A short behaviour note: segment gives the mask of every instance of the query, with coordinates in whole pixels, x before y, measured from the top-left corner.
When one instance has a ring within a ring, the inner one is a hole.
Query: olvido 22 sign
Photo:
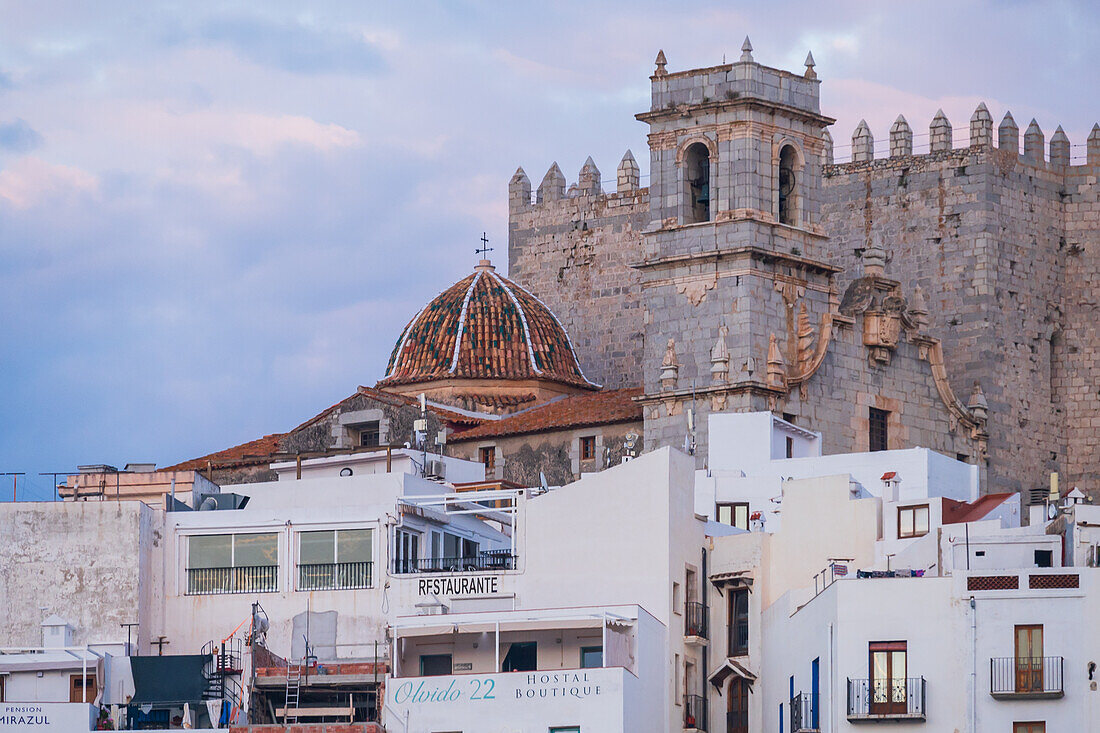
[[[485,676],[472,675],[410,680],[397,684],[392,694],[392,701],[398,706],[432,705],[442,706],[468,702],[490,704],[496,701],[521,701],[542,699],[575,700],[601,696],[607,685],[591,680],[588,671],[572,671],[519,673]]]

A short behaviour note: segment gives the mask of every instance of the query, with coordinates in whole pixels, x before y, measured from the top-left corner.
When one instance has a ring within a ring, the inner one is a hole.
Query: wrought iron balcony
[[[187,573],[187,595],[257,593],[274,592],[278,591],[278,565],[252,566],[205,568],[188,568]]]
[[[685,637],[692,638],[708,639],[708,620],[705,606],[701,603],[697,602],[687,602],[685,605]]]
[[[1001,699],[1041,699],[1060,698],[1064,696],[1063,677],[1064,661],[1062,657],[1003,657],[990,659],[991,696]]]
[[[440,558],[394,559],[393,572],[398,574],[453,572],[468,572],[514,570],[516,565],[516,556],[511,554],[506,550],[500,551],[484,551],[475,556]]]
[[[922,721],[926,719],[926,686],[924,677],[913,678],[875,679],[847,679],[847,716],[849,721],[874,720],[913,720]]]
[[[360,562],[333,563],[321,564],[299,564],[298,591],[323,590],[363,589],[371,587],[373,562]]]
[[[819,731],[819,695],[814,693],[801,693],[790,699],[791,733],[809,733]]]
[[[707,731],[707,711],[703,697],[699,695],[684,695],[684,730]]]

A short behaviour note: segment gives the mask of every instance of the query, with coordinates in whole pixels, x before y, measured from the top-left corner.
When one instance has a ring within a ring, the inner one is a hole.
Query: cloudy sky
[[[468,272],[483,230],[503,261],[507,231],[506,182],[520,164],[536,184],[555,159],[571,181],[589,154],[610,180],[623,151],[631,147],[646,173],[645,127],[632,116],[648,107],[648,75],[660,47],[673,71],[736,59],[745,34],[751,35],[757,62],[800,71],[808,49],[814,53],[839,157],[859,118],[866,118],[882,147],[891,121],[902,112],[919,135],[942,106],[962,141],[971,110],[984,99],[997,121],[1010,108],[1022,130],[1034,116],[1049,136],[1060,123],[1078,147],[1097,118],[1100,14],[1092,3],[963,2],[925,3],[835,2],[554,3],[178,2],[2,2],[0,6],[0,471],[67,471],[82,463],[175,462],[291,427],[381,376],[390,349],[403,324],[427,299]],[[50,480],[30,475],[27,497],[47,496]]]

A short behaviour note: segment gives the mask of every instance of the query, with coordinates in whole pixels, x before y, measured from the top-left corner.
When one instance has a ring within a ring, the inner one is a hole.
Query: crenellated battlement
[[[521,212],[529,208],[541,206],[564,200],[585,199],[584,203],[596,210],[602,204],[627,199],[634,199],[647,192],[647,188],[640,186],[641,179],[640,168],[629,148],[618,165],[614,190],[605,191],[601,173],[591,156],[587,158],[574,183],[568,184],[557,162],[552,163],[537,189],[533,191],[531,181],[522,167],[518,168],[508,184],[509,206],[511,212]]]
[[[832,138],[826,130],[823,134],[825,176],[869,167],[884,167],[876,163],[884,160],[927,157],[934,161],[965,150],[989,151],[993,149],[1018,156],[1020,163],[1061,172],[1067,169],[1100,166],[1100,124],[1094,126],[1085,144],[1073,145],[1061,126],[1057,127],[1047,146],[1043,131],[1036,120],[1032,119],[1023,136],[1023,149],[1021,153],[1019,128],[1010,111],[1006,112],[998,127],[994,146],[993,119],[984,101],[975,110],[969,121],[969,145],[956,145],[952,125],[941,108],[929,123],[928,134],[920,136],[926,139],[927,152],[914,153],[914,133],[904,115],[898,116],[888,132],[888,148],[876,147],[876,140],[867,122],[862,119],[852,133],[850,146],[845,146],[850,153],[850,160],[838,162],[834,161],[834,146]]]

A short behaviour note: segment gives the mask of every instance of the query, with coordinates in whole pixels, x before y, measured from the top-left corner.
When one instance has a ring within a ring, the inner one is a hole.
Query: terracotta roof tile
[[[284,434],[272,434],[248,442],[159,470],[170,471],[195,470],[202,470],[206,468],[208,463],[221,467],[227,464],[240,465],[254,465],[270,463],[272,457],[278,452],[280,440]]]
[[[644,393],[641,388],[624,389],[566,396],[462,432],[453,436],[452,442],[525,434],[583,426],[642,421],[642,407],[632,399]]]
[[[544,304],[523,288],[496,273],[490,265],[482,265],[473,273],[441,293],[414,317],[402,332],[391,354],[385,377],[378,384],[382,386],[458,378],[473,379],[541,379],[592,389],[598,387],[585,378],[564,327]]]
[[[973,502],[963,502],[947,498],[942,498],[942,525],[979,521],[1004,502],[1016,494],[1010,492],[985,495]]]

